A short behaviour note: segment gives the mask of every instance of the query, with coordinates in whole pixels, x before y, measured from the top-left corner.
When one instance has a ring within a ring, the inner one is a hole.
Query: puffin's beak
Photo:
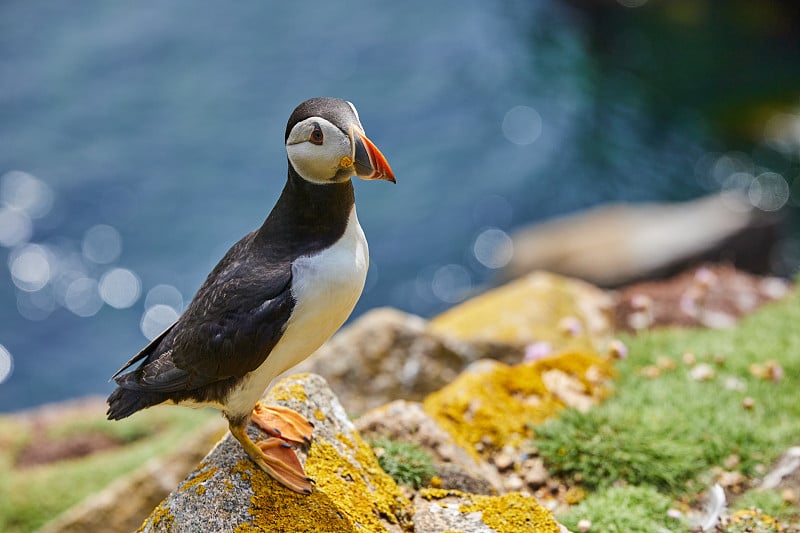
[[[394,175],[388,163],[383,155],[375,145],[365,136],[357,131],[353,131],[354,157],[354,167],[359,178],[366,180],[384,180],[396,183]]]

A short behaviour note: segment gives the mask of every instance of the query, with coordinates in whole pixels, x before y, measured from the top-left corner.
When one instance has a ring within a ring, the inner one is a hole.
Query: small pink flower
[[[530,344],[525,347],[524,362],[530,362],[538,360],[548,356],[553,352],[552,346],[547,341],[541,341]]]

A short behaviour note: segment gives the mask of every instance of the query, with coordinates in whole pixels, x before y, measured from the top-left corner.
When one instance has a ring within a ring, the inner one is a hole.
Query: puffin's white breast
[[[350,315],[364,287],[369,263],[367,241],[359,224],[354,206],[350,214],[345,232],[341,238],[330,247],[314,255],[300,257],[293,262],[291,289],[295,304],[285,332],[262,366],[247,375],[240,385],[230,396],[225,410],[229,412],[249,413],[272,379],[309,356],[337,331]]]

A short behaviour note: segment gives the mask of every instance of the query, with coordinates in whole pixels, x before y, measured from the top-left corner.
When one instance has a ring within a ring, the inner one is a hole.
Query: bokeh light
[[[103,307],[103,301],[98,292],[98,286],[97,281],[91,278],[84,277],[80,277],[71,282],[68,286],[64,298],[65,307],[75,314],[81,317],[87,317],[94,316]]]
[[[33,232],[33,226],[31,220],[25,213],[9,207],[0,207],[0,245],[8,248],[16,246],[29,240]]]
[[[145,310],[140,323],[140,327],[141,331],[148,340],[153,340],[169,326],[179,317],[178,311],[170,306],[162,304],[157,304]]]
[[[184,303],[182,293],[174,286],[167,284],[158,284],[150,289],[146,295],[144,304],[145,310],[160,304],[168,306],[178,311],[182,311]]]
[[[748,197],[753,206],[765,211],[776,211],[783,207],[789,199],[790,193],[790,189],[789,185],[781,175],[774,172],[765,172],[753,179],[748,190]]]
[[[531,107],[519,105],[512,108],[505,114],[502,124],[502,130],[505,137],[511,142],[518,145],[527,145],[536,141],[542,133],[542,119],[539,113]]]
[[[472,286],[471,274],[462,266],[458,264],[449,264],[438,268],[434,273],[431,284],[431,288],[434,295],[445,303],[457,303],[463,300],[468,296]]]
[[[111,263],[117,259],[120,255],[122,250],[122,243],[120,233],[113,227],[108,225],[100,224],[92,227],[85,233],[82,244],[82,250],[84,257],[93,262],[99,264],[106,264]]]
[[[139,298],[141,294],[141,283],[137,275],[130,270],[123,268],[114,268],[105,273],[100,279],[99,284],[99,293],[103,301],[114,308],[121,309],[131,307]]]
[[[7,380],[12,373],[13,369],[13,359],[10,352],[0,343],[0,384]]]
[[[12,252],[9,258],[9,267],[14,284],[21,290],[26,291],[37,291],[41,289],[50,281],[51,273],[51,268],[47,249],[41,245],[29,244]]]
[[[495,228],[490,228],[483,231],[477,236],[473,245],[473,252],[477,260],[483,265],[491,269],[498,269],[507,265],[511,260],[513,256],[513,244],[512,240],[508,234],[502,230]]]
[[[14,170],[5,173],[0,179],[0,200],[4,204],[25,213],[31,218],[40,218],[48,214],[53,204],[53,191],[46,183],[25,172]]]
[[[52,312],[56,309],[56,301],[53,286],[50,284],[35,292],[17,291],[17,308],[19,313],[28,320],[39,321],[48,318]]]

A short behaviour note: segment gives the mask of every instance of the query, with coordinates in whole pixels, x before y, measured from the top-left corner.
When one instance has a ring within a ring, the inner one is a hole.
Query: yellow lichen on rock
[[[139,533],[143,531],[147,525],[152,528],[159,528],[165,531],[170,531],[175,519],[169,507],[165,502],[161,502],[152,512],[148,520],[147,519],[137,531]]]
[[[549,533],[559,533],[560,529],[551,512],[542,506],[532,496],[524,496],[518,493],[512,493],[501,496],[468,495],[471,503],[460,507],[461,513],[481,512],[484,523],[499,533],[517,533],[526,532]]]
[[[270,391],[270,400],[276,402],[294,400],[303,402],[307,401],[307,397],[306,392],[302,384],[299,380],[302,379],[305,374],[298,374],[293,376],[297,380],[289,382],[285,380],[279,381]]]
[[[393,480],[381,470],[371,450],[359,437],[340,434],[337,440],[347,448],[354,461],[347,460],[332,444],[321,441],[313,441],[308,453],[306,472],[315,482],[315,488],[309,496],[297,494],[284,488],[249,461],[242,461],[236,467],[243,480],[249,480],[253,490],[250,505],[250,512],[253,517],[252,524],[241,525],[235,530],[239,533],[247,533],[255,531],[316,531],[322,533],[361,531],[379,532],[387,530],[383,522],[407,524],[410,504],[402,494]]]
[[[195,469],[196,474],[194,474],[180,485],[177,490],[183,491],[188,490],[191,488],[195,488],[198,494],[201,495],[205,492],[205,487],[201,484],[203,483],[211,478],[217,471],[217,467],[210,467],[207,463],[203,462]]]
[[[542,272],[537,272],[473,298],[432,319],[431,326],[434,332],[466,340],[485,340],[515,344],[530,344],[536,342],[548,342],[555,349],[590,349],[599,350],[606,342],[611,333],[610,298],[605,292],[584,282]],[[566,327],[565,319],[571,319],[571,326]]]
[[[458,509],[461,514],[480,513],[482,522],[499,533],[521,533],[525,532],[548,533],[556,533],[560,531],[559,526],[548,509],[539,504],[533,496],[525,496],[519,493],[511,493],[500,496],[488,496],[465,493],[457,490],[439,489],[423,489],[419,491],[419,496],[428,501],[437,500],[444,500],[452,505],[458,504]]]
[[[611,375],[611,364],[591,351],[569,351],[537,361],[510,366],[497,362],[482,362],[476,369],[464,373],[448,386],[428,396],[423,403],[426,412],[434,418],[468,450],[474,453],[479,442],[485,449],[496,449],[505,445],[518,446],[526,439],[532,436],[531,425],[539,424],[553,415],[565,404],[557,391],[548,389],[542,378],[543,373],[552,370],[558,370],[574,378],[583,385],[585,397],[599,400],[603,390],[596,377]]]

